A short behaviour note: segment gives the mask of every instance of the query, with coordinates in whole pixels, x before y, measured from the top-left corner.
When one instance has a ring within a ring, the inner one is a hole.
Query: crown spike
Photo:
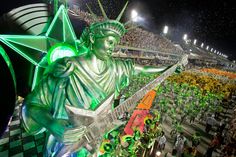
[[[108,18],[101,3],[100,0],[98,0],[99,6],[101,10],[102,14],[105,19],[109,19]]]
[[[120,13],[116,19],[117,21],[121,21],[120,20],[128,4],[128,0]]]
[[[87,3],[86,5],[90,13],[95,21],[98,21],[98,18],[96,14],[94,14],[94,13],[88,5]]]
[[[126,22],[125,21],[124,26],[126,26],[133,23],[133,22],[134,21],[130,20]]]

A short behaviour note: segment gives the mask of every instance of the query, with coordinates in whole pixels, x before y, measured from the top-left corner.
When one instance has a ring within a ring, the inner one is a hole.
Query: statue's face
[[[96,38],[95,37],[94,42],[92,48],[93,46],[93,52],[96,56],[98,58],[102,60],[106,60],[110,58],[113,52],[115,47],[118,43],[119,41],[119,37],[114,36],[110,35],[108,35],[108,36]]]

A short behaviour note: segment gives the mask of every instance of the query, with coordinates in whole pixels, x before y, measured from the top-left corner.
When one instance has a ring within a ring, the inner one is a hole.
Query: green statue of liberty
[[[127,3],[115,21],[108,19],[102,6],[99,0],[98,1],[105,20],[101,22],[95,22],[83,31],[79,41],[79,46],[75,48],[79,55],[70,57],[63,57],[50,64],[47,68],[43,77],[34,89],[25,99],[21,114],[25,129],[32,134],[37,134],[46,131],[49,133],[46,142],[46,149],[44,152],[44,156],[78,156],[81,151],[81,145],[72,145],[73,148],[67,149],[69,145],[77,142],[84,133],[86,127],[83,122],[82,118],[78,120],[76,126],[73,121],[70,121],[70,116],[66,106],[73,107],[87,111],[95,111],[100,107],[101,103],[109,97],[115,98],[121,89],[129,84],[130,77],[141,72],[148,73],[155,73],[164,71],[166,67],[161,68],[149,67],[145,67],[134,64],[131,60],[121,60],[112,58],[112,54],[116,46],[127,30],[119,21],[127,5]],[[91,146],[85,144],[82,149],[91,150]],[[92,13],[94,17],[96,16]]]

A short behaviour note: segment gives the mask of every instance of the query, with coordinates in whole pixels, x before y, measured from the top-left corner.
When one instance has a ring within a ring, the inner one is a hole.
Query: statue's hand
[[[84,134],[86,130],[86,126],[77,126],[79,127],[65,129],[67,130],[64,132],[63,140],[63,143],[67,145],[75,143],[79,141],[79,140]]]
[[[86,131],[86,127],[85,126],[81,126],[72,128],[70,124],[67,120],[55,119],[52,124],[51,123],[48,129],[57,139],[67,145],[68,145],[72,144],[76,142],[83,136],[85,131]]]

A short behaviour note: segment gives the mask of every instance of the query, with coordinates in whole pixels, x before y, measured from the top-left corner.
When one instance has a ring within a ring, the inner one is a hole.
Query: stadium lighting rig
[[[203,48],[204,44],[203,42],[201,45],[201,48]]]
[[[138,12],[134,9],[132,10],[131,11],[131,21],[138,23],[137,22],[140,24],[144,22],[146,20],[144,18],[140,16]]]
[[[184,34],[183,36],[183,40],[186,41],[187,41],[188,36],[186,35],[188,34]]]
[[[163,33],[164,34],[166,35],[168,32],[168,26],[164,26]]]
[[[131,13],[131,20],[135,22],[139,21],[138,20],[138,12],[136,10],[132,10]]]

